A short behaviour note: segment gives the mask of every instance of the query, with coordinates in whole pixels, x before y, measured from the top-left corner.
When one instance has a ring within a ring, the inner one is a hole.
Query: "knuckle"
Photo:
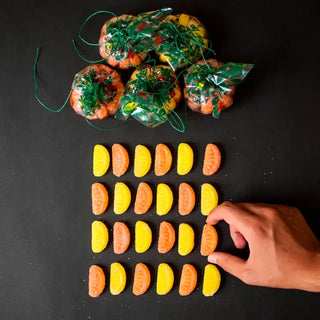
[[[233,204],[231,202],[227,201],[224,202],[220,205],[222,206],[229,207],[233,207]]]
[[[251,233],[255,233],[259,232],[263,230],[264,226],[261,219],[256,219],[252,221],[249,226],[248,226]]]
[[[270,207],[268,207],[264,209],[264,214],[267,216],[273,217],[277,215],[278,215],[278,210],[274,208]]]
[[[277,209],[270,207],[266,208],[264,208],[263,213],[263,215],[266,220],[271,222],[271,223],[278,219],[279,215],[279,211]]]

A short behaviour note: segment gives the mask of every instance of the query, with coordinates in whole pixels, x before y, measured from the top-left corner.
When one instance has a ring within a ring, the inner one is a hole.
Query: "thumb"
[[[238,278],[242,278],[241,277],[245,271],[246,261],[240,258],[227,253],[221,252],[214,252],[208,256],[208,261],[210,262],[218,265],[226,271]]]

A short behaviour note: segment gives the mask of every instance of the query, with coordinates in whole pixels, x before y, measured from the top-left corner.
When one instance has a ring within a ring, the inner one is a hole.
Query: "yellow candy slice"
[[[93,157],[93,175],[97,177],[100,177],[104,175],[108,170],[110,163],[110,155],[107,149],[102,145],[98,144],[94,146]]]
[[[100,221],[94,221],[91,226],[92,234],[91,242],[92,250],[94,253],[98,253],[103,251],[106,247],[108,243],[109,238],[108,234],[108,230],[104,223]]]
[[[194,246],[194,232],[193,228],[189,225],[185,223],[181,223],[179,226],[178,245],[178,253],[182,256],[184,256],[188,254],[193,250]]]
[[[135,227],[135,251],[138,253],[142,253],[148,250],[151,244],[152,240],[152,232],[149,226],[146,222],[142,221],[137,221]]]
[[[174,274],[172,269],[169,265],[165,263],[161,263],[158,267],[157,278],[157,285],[156,290],[158,295],[164,295],[168,293],[172,289],[174,281]]]
[[[208,297],[214,295],[218,290],[220,286],[221,278],[220,272],[216,266],[211,264],[209,264],[205,266],[204,276],[203,287],[202,293],[203,291],[203,295]]]
[[[193,166],[193,160],[194,156],[192,148],[188,144],[184,143],[180,143],[178,147],[177,172],[180,175],[184,175],[188,174],[191,170]]]
[[[124,268],[120,263],[116,262],[115,262],[111,264],[110,269],[110,293],[113,295],[118,295],[124,290],[126,283],[126,272]]]
[[[204,183],[201,188],[201,213],[206,216],[218,205],[218,195],[216,190],[212,185],[208,183]]]
[[[170,210],[172,206],[173,202],[173,194],[171,189],[167,184],[161,183],[157,185],[157,190],[156,209],[156,213],[161,216],[167,214]]]
[[[146,147],[142,145],[137,145],[135,149],[134,169],[134,175],[137,177],[142,177],[146,175],[150,169],[151,165],[151,154],[147,147]]]
[[[189,23],[190,17],[189,19],[189,15],[185,14],[181,14],[179,18],[179,24],[185,27],[187,27]]]
[[[126,184],[122,182],[119,182],[115,184],[114,195],[114,213],[117,214],[122,214],[127,211],[131,201],[131,194],[130,190]]]

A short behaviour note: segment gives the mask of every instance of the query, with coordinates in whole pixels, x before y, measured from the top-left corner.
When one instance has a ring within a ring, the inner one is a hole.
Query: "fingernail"
[[[208,261],[215,264],[217,263],[217,260],[215,255],[212,254],[208,256]]]

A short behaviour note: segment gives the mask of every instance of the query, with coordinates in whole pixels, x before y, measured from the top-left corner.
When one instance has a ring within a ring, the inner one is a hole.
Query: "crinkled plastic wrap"
[[[159,24],[165,17],[171,13],[172,9],[168,8],[165,8],[154,11],[140,14],[138,16],[126,15],[122,15],[118,17],[114,17],[107,21],[102,27],[99,41],[100,45],[100,55],[107,60],[105,61],[112,66],[124,69],[139,65],[144,61],[148,53],[154,49],[154,42],[158,36],[158,28]]]
[[[118,109],[118,104],[124,90],[124,87],[118,72],[103,64],[94,64],[87,67],[76,74],[72,86],[72,91],[70,97],[70,103],[76,113],[91,120],[99,119],[103,119],[111,115],[114,115]]]
[[[195,17],[185,14],[179,14],[177,15],[170,15],[161,22],[159,29],[159,33],[160,37],[157,38],[155,49],[156,52],[159,56],[160,61],[168,63],[174,71],[180,68],[198,61],[206,50],[208,45],[207,32],[203,24]]]
[[[199,62],[190,67],[184,76],[185,83],[184,94],[187,105],[194,111],[200,112],[204,114],[212,114],[212,117],[219,118],[222,110],[232,105],[236,86],[242,82],[253,67],[253,64],[235,63],[230,62],[224,64],[214,59],[207,59],[209,60]]]
[[[176,80],[176,74],[167,66],[158,65],[160,66],[144,66],[134,71],[126,86],[124,94],[120,101],[118,110],[116,116],[117,119],[126,120],[131,116],[148,127],[155,127],[167,121],[170,113],[174,110],[181,99],[181,92],[178,84]]]

